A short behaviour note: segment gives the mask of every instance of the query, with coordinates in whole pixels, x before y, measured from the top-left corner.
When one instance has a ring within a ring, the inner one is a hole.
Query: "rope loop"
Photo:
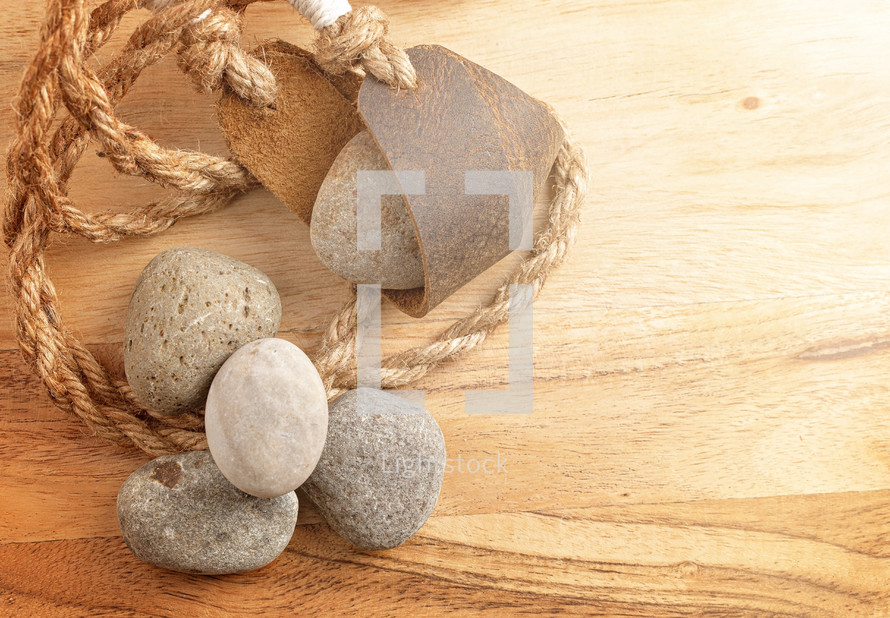
[[[414,89],[417,85],[416,73],[406,53],[387,39],[389,20],[382,11],[372,6],[362,6],[341,17],[333,24],[321,30],[316,41],[316,60],[325,71],[338,76],[350,70],[362,70],[372,75],[379,80],[395,88]]]
[[[237,95],[258,107],[265,107],[273,103],[277,91],[275,77],[267,66],[260,60],[245,53],[239,45],[242,27],[242,15],[228,8],[220,6],[201,17],[184,30],[178,55],[178,63],[181,70],[189,76],[201,92],[209,93],[220,89],[225,81]]]

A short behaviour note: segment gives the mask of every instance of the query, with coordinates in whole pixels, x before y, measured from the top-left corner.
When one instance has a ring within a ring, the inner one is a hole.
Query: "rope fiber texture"
[[[47,274],[46,252],[52,233],[78,235],[98,244],[160,233],[182,218],[213,212],[259,183],[236,161],[193,151],[164,148],[116,116],[115,108],[143,71],[169,53],[177,53],[179,65],[202,91],[216,91],[225,84],[256,106],[266,106],[275,99],[275,77],[263,63],[245,53],[239,44],[244,9],[257,0],[108,0],[88,14],[84,0],[51,0],[41,30],[39,47],[24,76],[14,107],[17,116],[16,135],[7,154],[8,199],[3,224],[3,239],[9,251],[8,288],[15,302],[16,335],[24,358],[42,380],[54,404],[84,421],[94,435],[117,444],[132,445],[153,456],[206,448],[202,413],[163,418],[141,407],[126,383],[116,380],[64,323],[54,285]],[[538,234],[532,251],[488,303],[442,332],[433,343],[405,350],[382,360],[382,387],[391,388],[409,385],[440,364],[473,349],[509,317],[509,284],[531,284],[536,297],[550,272],[562,262],[575,236],[588,175],[582,150],[566,137],[554,165],[555,189],[547,226]],[[359,7],[318,31],[317,60],[327,72],[364,71],[395,88],[414,88],[417,79],[406,54],[386,39],[388,19],[375,7]],[[176,196],[122,213],[89,214],[77,208],[68,195],[68,180],[91,140],[97,142],[115,169],[178,190]],[[327,325],[315,362],[330,399],[355,386],[357,304],[354,294]],[[148,6],[155,12],[133,32],[123,49],[97,72],[86,63],[106,43],[129,11]],[[63,107],[68,113],[53,131]]]

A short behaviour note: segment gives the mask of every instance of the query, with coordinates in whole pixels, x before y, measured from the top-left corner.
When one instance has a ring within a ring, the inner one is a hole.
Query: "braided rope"
[[[337,75],[359,68],[371,73],[377,79],[395,87],[413,89],[417,84],[416,74],[406,53],[386,39],[389,23],[385,15],[375,7],[367,6],[356,9],[340,18],[333,24],[321,30],[320,35],[316,41],[316,60],[323,69],[329,73]]]
[[[192,151],[164,148],[117,117],[114,110],[144,69],[175,50],[181,68],[203,92],[219,89],[224,83],[254,105],[268,105],[275,97],[275,78],[265,65],[241,51],[239,44],[243,8],[257,0],[109,0],[87,15],[83,0],[52,0],[41,30],[39,48],[24,76],[16,102],[17,135],[7,154],[8,197],[2,235],[9,250],[9,289],[16,303],[16,335],[24,357],[39,375],[55,405],[81,419],[97,437],[120,444],[132,444],[153,456],[207,447],[200,413],[164,418],[142,408],[126,383],[117,381],[63,323],[55,290],[46,270],[45,253],[51,233],[77,234],[93,242],[115,242],[131,236],[156,235],[181,218],[213,212],[258,183],[235,161]],[[429,345],[409,349],[382,360],[382,385],[388,388],[404,386],[480,344],[509,314],[509,284],[530,283],[536,296],[550,272],[563,261],[574,238],[588,175],[582,151],[567,138],[554,165],[556,190],[547,227],[538,236],[533,250],[487,305],[454,324]],[[317,61],[329,72],[365,71],[396,88],[414,88],[417,79],[406,55],[386,39],[388,24],[384,14],[370,6],[350,12],[319,32]],[[117,170],[179,190],[176,196],[122,213],[85,214],[67,196],[67,181],[92,138]],[[330,399],[355,385],[356,305],[354,296],[330,321],[315,361]],[[122,51],[97,73],[84,64],[109,40],[126,13],[142,6],[150,7],[155,13],[135,30]],[[54,132],[51,127],[63,104],[69,113]]]

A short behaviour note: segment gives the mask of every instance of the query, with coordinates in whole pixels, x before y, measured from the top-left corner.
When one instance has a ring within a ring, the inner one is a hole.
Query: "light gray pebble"
[[[149,409],[162,414],[173,415],[198,409],[203,406],[213,377],[222,364],[234,351],[253,340],[272,336],[278,331],[281,318],[281,302],[275,286],[265,274],[249,265],[215,252],[194,248],[174,248],[159,254],[144,269],[135,286],[127,312],[124,345],[124,361],[127,378],[135,397]]]
[[[249,571],[268,565],[286,548],[295,528],[298,512],[298,500],[293,492],[274,499],[261,499],[243,493],[227,481],[207,451],[193,452],[160,457],[142,466],[128,477],[117,495],[117,513],[120,527],[127,546],[139,559],[162,568],[189,573],[220,574]]]
[[[409,539],[423,526],[435,507],[443,479],[446,457],[444,437],[434,418],[422,407],[398,396],[380,390],[361,388],[344,393],[330,405],[328,435],[323,453],[313,473],[303,486],[306,496],[315,503],[323,517],[334,530],[358,548],[374,550],[396,547]]]
[[[320,260],[333,272],[353,283],[381,284],[384,289],[408,289],[424,287],[424,272],[420,249],[413,221],[401,196],[385,195],[381,197],[381,250],[358,251],[356,229],[357,205],[357,171],[376,171],[389,169],[384,155],[368,131],[363,131],[350,140],[337,156],[320,189],[313,209],[310,230],[311,243]]]
[[[209,448],[222,472],[235,486],[252,495],[267,498],[291,492],[302,484],[315,468],[324,446],[328,423],[328,401],[322,380],[309,358],[295,345],[283,339],[268,338],[249,343],[238,350],[225,362],[213,380],[207,399],[205,423]]]

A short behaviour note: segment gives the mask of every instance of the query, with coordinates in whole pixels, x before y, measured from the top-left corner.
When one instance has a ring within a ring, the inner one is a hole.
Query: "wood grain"
[[[552,104],[584,146],[595,174],[578,241],[566,265],[549,279],[535,311],[535,407],[532,416],[466,416],[462,390],[506,387],[508,336],[500,331],[464,360],[432,373],[420,385],[445,434],[452,466],[434,515],[415,540],[390,552],[357,552],[339,539],[306,506],[288,552],[264,570],[239,576],[195,577],[164,572],[136,561],[121,541],[114,513],[116,489],[145,457],[101,442],[53,407],[16,351],[8,296],[0,295],[0,615],[402,614],[517,614],[890,616],[890,189],[890,8],[879,2],[658,1],[458,2],[382,0],[398,43],[440,43]],[[159,237],[103,247],[59,237],[48,257],[67,323],[104,358],[117,359],[128,296],[141,268],[161,249],[186,244],[212,248],[267,271],[283,295],[283,336],[312,351],[327,318],[346,298],[347,286],[314,258],[306,227],[269,193],[257,190],[216,215],[183,222]],[[119,110],[126,121],[145,129],[162,144],[225,154],[211,98],[197,95],[170,59],[146,72]],[[488,296],[520,256],[510,256],[418,321],[384,305],[385,353],[426,341]],[[73,197],[84,210],[124,210],[164,194],[143,180],[121,177],[90,150],[73,177]],[[0,98],[9,102],[36,43],[42,3],[9,1],[0,26]],[[311,29],[282,1],[250,7],[244,47],[275,36],[306,46]],[[499,458],[501,471],[469,473],[465,462]],[[13,111],[0,105],[0,143],[12,137]],[[129,17],[111,45],[120,45],[145,12]]]

